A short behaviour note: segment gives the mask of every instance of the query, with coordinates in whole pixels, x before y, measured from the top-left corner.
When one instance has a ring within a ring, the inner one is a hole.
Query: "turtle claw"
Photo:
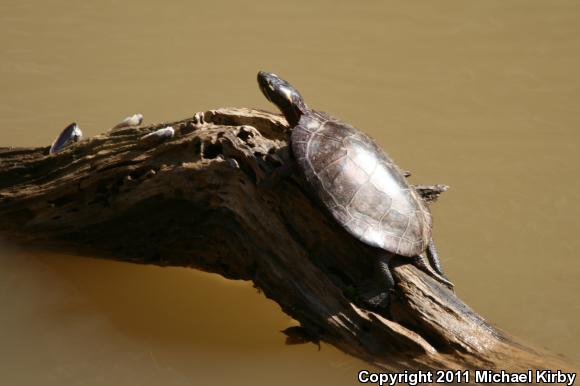
[[[385,291],[379,291],[375,288],[376,289],[369,289],[365,291],[361,292],[360,296],[363,302],[369,307],[373,309],[387,309],[390,302],[389,293]]]
[[[395,284],[389,266],[389,256],[385,254],[380,254],[377,259],[375,273],[372,278],[362,284],[360,288],[360,298],[368,307],[378,310],[387,310],[389,306],[391,298],[394,292]]]

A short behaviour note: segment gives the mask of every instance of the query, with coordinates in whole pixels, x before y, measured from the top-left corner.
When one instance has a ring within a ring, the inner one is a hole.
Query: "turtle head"
[[[299,121],[302,115],[307,112],[307,107],[298,91],[286,81],[280,78],[275,74],[262,71],[259,71],[257,77],[259,86],[262,92],[268,100],[276,105],[281,111],[290,125],[295,126]]]

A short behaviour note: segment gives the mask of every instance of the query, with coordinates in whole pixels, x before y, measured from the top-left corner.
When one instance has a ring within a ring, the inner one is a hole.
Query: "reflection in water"
[[[467,4],[458,0],[430,3],[304,1],[282,2],[212,2],[201,5],[183,1],[145,4],[137,1],[70,2],[62,0],[39,2],[24,1],[0,3],[0,146],[48,145],[69,122],[76,121],[87,137],[102,132],[132,112],[144,113],[146,123],[190,117],[195,111],[222,106],[250,106],[273,110],[258,90],[254,77],[258,69],[277,72],[298,88],[311,107],[329,112],[365,130],[380,142],[417,183],[445,182],[453,188],[434,206],[435,236],[445,269],[457,287],[458,294],[492,322],[522,338],[579,361],[580,267],[577,219],[580,215],[577,147],[580,122],[580,3],[565,0],[487,1]],[[313,346],[285,347],[278,332],[291,322],[272,304],[248,286],[229,283],[187,270],[131,266],[118,263],[58,256],[38,256],[0,250],[0,283],[3,311],[0,316],[0,375],[10,374],[17,384],[115,384],[190,384],[217,375],[214,385],[234,381],[263,385],[267,376],[280,375],[289,383],[312,384],[324,377],[337,384],[353,384],[357,362],[325,346],[319,354]]]
[[[246,282],[231,282],[217,276],[188,269],[145,266],[70,256],[28,254],[3,245],[0,260],[0,303],[3,309],[0,318],[0,370],[3,381],[10,380],[12,385],[60,385],[64,384],[117,385],[133,385],[250,384],[255,385],[278,384],[284,385],[329,383],[343,385],[355,384],[357,370],[368,366],[324,344],[320,352],[315,345],[284,346],[284,335],[279,331],[295,323],[273,302],[267,300]]]

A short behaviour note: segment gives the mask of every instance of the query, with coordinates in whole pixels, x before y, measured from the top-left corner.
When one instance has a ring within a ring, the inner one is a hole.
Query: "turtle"
[[[78,126],[74,121],[66,127],[59,135],[52,144],[49,151],[49,154],[53,154],[59,152],[65,147],[72,143],[80,141],[82,138],[82,132]]]
[[[336,221],[350,234],[364,243],[378,249],[376,270],[379,283],[373,283],[372,295],[365,300],[378,307],[386,307],[390,293],[395,284],[388,264],[393,255],[403,256],[441,283],[453,290],[453,285],[443,273],[432,237],[432,217],[424,201],[405,178],[405,174],[381,148],[367,135],[353,126],[326,113],[310,109],[305,103],[300,93],[289,83],[273,73],[259,71],[257,77],[259,87],[266,98],[280,109],[291,129],[290,146],[294,162],[298,166],[311,190]]]

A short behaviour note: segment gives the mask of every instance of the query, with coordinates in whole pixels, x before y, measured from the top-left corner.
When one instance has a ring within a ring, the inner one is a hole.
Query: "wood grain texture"
[[[396,286],[389,309],[383,312],[369,309],[358,294],[372,279],[377,251],[348,235],[321,206],[311,193],[299,172],[283,179],[277,175],[282,166],[291,163],[287,141],[289,130],[283,118],[266,112],[246,109],[219,109],[196,114],[190,119],[145,127],[114,130],[73,145],[54,155],[48,155],[49,148],[0,148],[0,231],[4,237],[33,247],[50,248],[140,263],[189,267],[217,273],[231,279],[252,280],[256,287],[279,304],[283,311],[299,321],[308,334],[385,369],[442,369],[473,368],[523,370],[538,368],[569,369],[558,357],[531,349],[496,329],[473,311],[452,292],[410,264],[406,258],[395,258],[392,264]],[[157,143],[138,140],[144,135],[168,125],[175,129],[175,138]],[[444,185],[422,186],[416,189],[428,203],[447,189]]]

